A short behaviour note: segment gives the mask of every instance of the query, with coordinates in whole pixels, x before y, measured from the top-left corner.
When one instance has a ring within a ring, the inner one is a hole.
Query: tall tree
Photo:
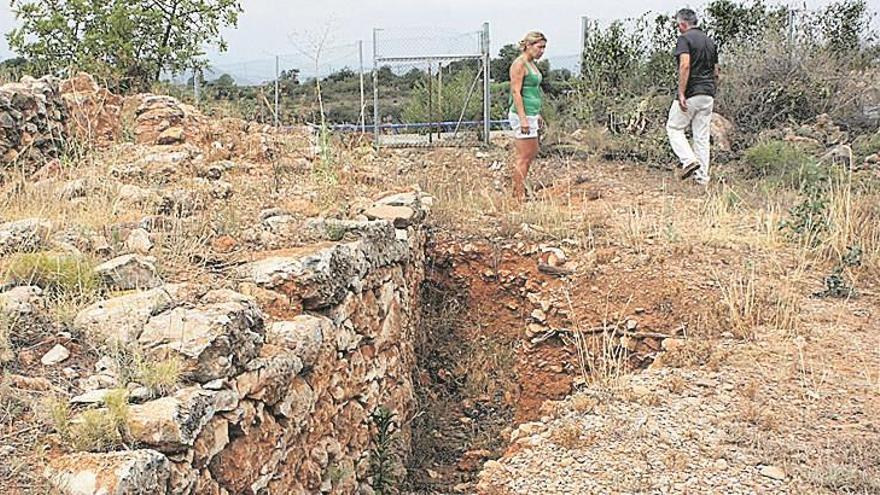
[[[20,55],[28,59],[34,72],[43,73],[71,68],[90,71],[123,89],[143,89],[158,79],[163,72],[179,73],[188,68],[207,66],[204,47],[215,44],[222,52],[227,46],[219,31],[224,27],[237,25],[238,15],[242,12],[239,0],[10,0],[19,25],[6,35],[10,47]]]

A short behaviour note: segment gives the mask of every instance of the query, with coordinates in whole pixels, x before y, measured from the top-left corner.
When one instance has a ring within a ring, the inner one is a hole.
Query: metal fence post
[[[488,145],[490,142],[490,117],[491,107],[490,60],[491,56],[490,47],[490,39],[489,22],[483,23],[482,40],[483,69],[484,89],[483,99],[484,103],[483,114],[483,136],[484,144]]]
[[[361,133],[365,133],[365,94],[364,75],[363,40],[358,40],[359,64],[360,107],[360,119]]]
[[[279,117],[280,107],[279,109],[280,93],[279,91],[280,87],[280,58],[276,54],[275,61],[275,84],[274,107],[274,125],[277,129],[279,126]]]
[[[373,30],[373,106],[373,119],[375,146],[377,153],[380,149],[379,104],[379,91],[378,58],[378,45],[377,47],[378,33],[379,29],[375,28]]]
[[[193,71],[193,89],[195,104],[196,107],[198,107],[200,103],[200,94],[199,73],[198,68],[194,66]]]
[[[589,23],[589,18],[586,16],[581,16],[581,30],[580,47],[578,65],[578,71],[581,76],[583,73],[584,58],[586,50],[586,45],[588,37]]]
[[[428,138],[429,144],[433,143],[434,114],[433,103],[433,77],[432,62],[428,62],[427,71],[428,114],[429,121],[428,132]]]

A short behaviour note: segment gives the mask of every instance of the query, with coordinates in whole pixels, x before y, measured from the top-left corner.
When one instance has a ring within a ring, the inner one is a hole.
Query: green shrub
[[[829,179],[827,168],[820,165],[816,159],[796,144],[777,140],[760,143],[746,150],[743,156],[743,161],[747,168],[747,174],[754,178],[766,178],[776,181],[781,185],[799,190],[811,191],[821,187]]]
[[[815,247],[821,243],[822,236],[828,229],[828,201],[820,195],[808,195],[803,201],[789,210],[789,218],[783,221],[781,227],[790,238],[798,238],[803,240],[809,245]]]
[[[386,494],[397,484],[398,480],[394,469],[400,462],[398,451],[399,447],[397,439],[395,413],[381,405],[371,416],[375,431],[370,454],[370,475],[372,479],[372,488],[379,494]]]
[[[70,430],[71,426],[70,417],[71,414],[69,402],[66,398],[53,396],[45,398],[42,402],[45,417],[56,433],[58,433],[64,441],[68,441],[70,437]]]

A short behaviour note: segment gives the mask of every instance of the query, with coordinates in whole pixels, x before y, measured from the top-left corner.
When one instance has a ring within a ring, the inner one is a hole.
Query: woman
[[[514,197],[521,201],[525,196],[525,180],[531,163],[537,155],[539,143],[537,130],[544,125],[540,114],[543,96],[541,87],[542,75],[535,63],[543,56],[547,42],[546,37],[541,32],[529,32],[519,44],[522,55],[513,62],[510,69],[511,93],[511,104],[509,112],[509,120],[515,136],[516,159],[512,176]]]

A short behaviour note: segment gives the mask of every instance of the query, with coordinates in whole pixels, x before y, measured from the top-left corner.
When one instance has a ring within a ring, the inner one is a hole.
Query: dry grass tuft
[[[136,381],[148,389],[154,397],[164,396],[172,393],[177,389],[180,384],[185,372],[185,366],[181,359],[177,357],[171,357],[171,358],[158,362],[147,361],[140,358],[136,368]]]
[[[837,443],[829,453],[824,454],[820,460],[803,471],[803,475],[806,480],[815,486],[830,490],[835,493],[875,495],[880,493],[880,443],[868,438],[859,440]]]
[[[595,433],[584,429],[578,422],[573,422],[554,429],[550,435],[550,441],[563,448],[569,450],[576,450],[588,447],[597,441],[597,437]]]
[[[759,291],[759,279],[756,267],[749,267],[726,279],[716,275],[716,283],[720,289],[720,299],[723,312],[720,319],[725,324],[724,328],[728,329],[735,337],[743,339],[754,339],[756,327],[763,325],[766,303]]]
[[[719,347],[712,339],[705,337],[692,337],[684,341],[684,344],[678,347],[673,350],[667,351],[662,355],[662,362],[665,366],[676,368],[706,367],[710,370],[718,370],[726,361],[729,355],[728,351]],[[670,382],[669,387],[678,387]]]

